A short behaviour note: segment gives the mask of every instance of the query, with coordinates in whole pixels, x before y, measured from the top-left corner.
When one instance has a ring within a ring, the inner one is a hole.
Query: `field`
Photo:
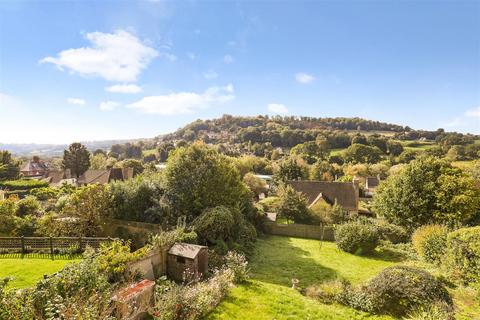
[[[37,282],[42,279],[44,275],[50,275],[62,269],[65,265],[77,261],[74,259],[66,259],[63,257],[54,257],[54,261],[47,256],[28,255],[23,258],[12,255],[0,255],[0,278],[9,277],[13,277],[13,280],[9,284],[9,288],[23,288],[32,286]]]
[[[299,278],[301,287],[337,278],[347,279],[356,284],[367,280],[383,269],[396,263],[386,256],[378,255],[371,257],[360,257],[348,254],[337,250],[334,243],[295,238],[270,236],[257,241],[255,253],[250,262],[252,280],[247,284],[236,287],[208,319],[337,319],[393,319],[389,317],[374,316],[339,305],[326,305],[305,297],[291,288],[291,278]]]
[[[338,278],[350,280],[354,285],[364,282],[371,278],[387,267],[402,262],[396,260],[385,254],[378,253],[370,257],[359,257],[337,250],[334,243],[314,240],[272,236],[258,239],[255,252],[250,263],[251,273],[251,280],[246,284],[234,288],[229,295],[207,319],[257,319],[261,320],[274,319],[278,320],[287,319],[394,319],[388,316],[379,316],[371,315],[340,305],[326,305],[304,296],[291,288],[291,278],[299,278],[301,287]],[[458,288],[450,291],[457,307],[456,320],[468,320],[473,319],[480,320],[480,309],[475,299],[475,294],[473,290]],[[415,265],[420,262],[404,262]]]

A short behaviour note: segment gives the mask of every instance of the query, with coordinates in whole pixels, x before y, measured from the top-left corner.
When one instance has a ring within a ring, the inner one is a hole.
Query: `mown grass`
[[[334,243],[305,239],[271,236],[258,240],[255,252],[250,263],[252,281],[247,284],[239,286],[233,289],[227,298],[207,319],[354,319],[392,319],[387,316],[376,316],[357,311],[341,305],[326,305],[301,295],[298,291],[291,289],[291,279],[296,278],[300,280],[299,286],[304,287],[313,284],[335,279],[346,279],[355,284],[365,281],[376,275],[380,270],[397,263],[393,258],[379,254],[369,257],[360,257],[345,253],[337,249]]]
[[[34,285],[46,275],[52,274],[62,269],[66,264],[78,261],[78,257],[64,256],[54,256],[52,261],[51,255],[26,255],[22,258],[20,255],[16,256],[12,255],[0,255],[0,278],[9,277],[13,278],[8,285],[9,288],[26,288]]]

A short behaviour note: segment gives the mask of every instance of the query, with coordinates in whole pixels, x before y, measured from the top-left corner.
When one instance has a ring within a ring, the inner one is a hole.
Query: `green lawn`
[[[292,278],[299,278],[301,287],[337,278],[349,279],[353,284],[365,281],[374,276],[383,269],[396,263],[388,258],[383,258],[379,255],[372,257],[360,257],[338,251],[334,243],[313,240],[272,236],[257,240],[256,251],[251,260],[250,264],[252,281],[247,284],[234,288],[229,295],[207,319],[310,319],[393,319],[389,317],[372,316],[340,305],[326,305],[305,297],[296,291],[290,288]]]
[[[62,269],[66,264],[78,261],[74,259],[68,259],[64,257],[54,257],[54,260],[50,259],[47,255],[43,256],[39,255],[29,255],[23,258],[10,255],[0,255],[0,278],[9,277],[13,277],[13,280],[9,284],[9,288],[23,288],[32,286],[37,282],[42,279],[44,275],[50,275]]]

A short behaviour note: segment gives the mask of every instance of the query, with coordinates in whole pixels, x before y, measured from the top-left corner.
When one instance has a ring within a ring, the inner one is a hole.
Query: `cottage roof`
[[[51,170],[46,174],[45,179],[47,181],[51,184],[57,184],[61,182],[61,180],[65,178],[65,171],[61,170]]]
[[[79,177],[78,182],[80,184],[92,184],[96,183],[105,184],[109,182],[110,170],[97,170],[89,169],[83,174]]]
[[[343,182],[312,181],[289,181],[288,183],[298,192],[303,193],[306,197],[309,206],[313,205],[318,199],[322,198],[329,203],[333,205],[335,201],[345,209],[350,210],[358,210],[358,204],[357,191],[353,183]]]
[[[206,248],[208,247],[193,244],[183,243],[175,243],[170,249],[168,253],[172,255],[184,257],[190,259],[195,259],[195,258],[202,249]]]
[[[20,171],[23,172],[44,172],[49,169],[48,168],[46,164],[42,161],[38,160],[29,160],[22,168]]]

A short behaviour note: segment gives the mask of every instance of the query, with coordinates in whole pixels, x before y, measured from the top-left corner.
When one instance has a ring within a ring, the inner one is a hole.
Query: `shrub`
[[[265,212],[272,212],[276,211],[278,206],[279,198],[275,196],[271,196],[269,197],[268,197],[259,201],[258,204],[262,207]]]
[[[409,235],[406,229],[402,227],[388,222],[384,220],[375,220],[374,224],[375,224],[378,230],[380,237],[384,240],[390,241],[393,244],[409,242]]]
[[[40,209],[40,204],[36,198],[36,197],[32,196],[28,196],[23,199],[17,202],[16,215],[20,217],[22,217],[28,215],[37,215]]]
[[[423,270],[405,266],[394,266],[385,269],[369,282],[367,286],[362,288],[362,292],[366,293],[373,307],[373,311],[377,313],[385,313],[397,316],[402,316],[418,308],[425,307],[439,303],[444,305],[444,311],[451,312],[453,308],[453,303],[451,298],[443,283],[436,279],[430,274]]]
[[[355,222],[351,222],[338,226],[335,231],[335,237],[338,248],[346,252],[357,254],[368,254],[373,252],[377,246],[379,241],[379,236],[377,230],[374,226],[356,221]]]
[[[211,278],[204,282],[200,282],[187,285],[179,285],[167,280],[164,277],[157,286],[155,292],[155,304],[151,311],[154,319],[163,320],[191,320],[203,318],[215,308],[226,294],[229,288],[233,286],[234,273],[231,269],[225,268],[215,272]]]
[[[448,234],[447,239],[447,259],[453,277],[462,281],[465,283],[480,282],[480,226],[475,227],[459,229]]]
[[[57,196],[58,192],[57,190],[50,187],[44,187],[40,188],[32,189],[30,192],[31,195],[36,197],[39,200],[43,201],[54,198]]]
[[[447,234],[447,229],[440,225],[427,225],[417,229],[412,236],[412,243],[417,253],[421,258],[427,262],[432,263],[439,264],[443,258],[445,253],[446,248]]]
[[[305,223],[310,221],[312,217],[308,209],[307,205],[307,201],[304,195],[300,193],[295,191],[290,185],[288,185],[279,189],[279,199],[277,208],[279,217],[283,217],[296,223]]]
[[[225,266],[233,271],[234,277],[234,282],[237,283],[245,282],[248,278],[249,269],[248,268],[248,263],[244,255],[237,253],[233,251],[229,251],[225,257]]]
[[[409,313],[407,317],[404,318],[404,320],[449,320],[453,318],[450,313],[445,311],[445,305],[429,305],[431,306],[423,307],[419,308]]]
[[[320,301],[322,303],[327,304],[331,304],[341,302],[345,287],[347,283],[337,280],[329,281],[316,285],[311,285],[305,289],[305,295]]]
[[[196,231],[199,236],[201,242],[211,244],[218,240],[228,241],[232,237],[235,220],[232,211],[228,208],[224,206],[220,206],[206,209],[194,222],[194,226]]]
[[[47,182],[38,180],[28,179],[19,179],[21,180],[16,180],[4,181],[0,182],[0,187],[5,189],[12,190],[29,190],[33,189],[38,188],[48,187],[49,185]]]

